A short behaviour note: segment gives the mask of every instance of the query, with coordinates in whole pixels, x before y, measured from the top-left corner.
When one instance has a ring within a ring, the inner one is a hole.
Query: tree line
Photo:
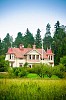
[[[51,47],[53,52],[55,55],[55,65],[59,64],[60,60],[60,58],[66,55],[66,29],[65,31],[66,27],[66,26],[62,25],[61,26],[59,21],[57,21],[54,26],[55,29],[53,37],[51,36],[51,32],[50,31],[51,25],[48,23],[46,27],[46,31],[45,35],[43,39],[43,46],[46,51],[48,47],[49,49]],[[17,36],[13,42],[13,37],[9,35],[11,34],[7,33],[5,38],[2,40],[0,38],[0,55],[5,55],[6,54],[9,47],[19,47],[20,44],[24,44],[24,47],[28,48],[26,47],[32,47],[33,44],[37,45],[36,46],[36,48],[41,48],[42,46],[42,44],[41,31],[38,27],[37,32],[35,35],[35,38],[33,35],[29,30],[28,27],[25,34],[23,37],[23,33],[19,32],[18,32]]]

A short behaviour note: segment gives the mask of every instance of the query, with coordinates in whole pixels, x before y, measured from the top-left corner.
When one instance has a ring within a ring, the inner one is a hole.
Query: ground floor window
[[[29,63],[29,67],[32,68],[32,65],[30,64]]]
[[[21,63],[19,63],[19,67],[22,67],[24,65]]]

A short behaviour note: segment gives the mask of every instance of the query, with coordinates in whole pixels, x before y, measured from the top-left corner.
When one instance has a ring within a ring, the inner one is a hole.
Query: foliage
[[[38,79],[40,80],[36,79],[35,80],[27,79],[0,79],[0,99],[3,100],[65,100],[66,98],[66,80],[44,80]]]
[[[64,57],[60,58],[60,63],[62,63],[65,67],[66,65],[66,56],[62,56]]]
[[[28,63],[26,62],[24,65],[24,67],[28,67]]]
[[[8,71],[11,77],[23,77],[27,75],[28,73],[25,67],[18,67],[12,68],[13,67],[9,68],[9,70]]]
[[[0,57],[0,72],[2,72],[7,71],[9,66],[9,62],[7,61],[5,61],[5,56],[3,55],[1,56]]]
[[[55,31],[52,44],[52,48],[54,52],[55,56],[54,59],[55,57],[55,65],[58,65],[60,61],[60,58],[65,55],[66,55],[66,33],[64,29],[59,25],[57,25],[58,24],[60,23],[57,23],[55,28],[56,28]]]
[[[10,46],[11,48],[11,42],[12,42],[11,38],[12,38],[9,34],[8,32],[6,36],[3,40],[2,43],[2,54],[5,54],[7,51]]]
[[[0,55],[2,55],[2,42],[0,38]]]
[[[33,79],[38,78],[40,77],[36,74],[34,73],[33,73],[29,73],[28,75],[27,73],[27,78],[35,78]]]
[[[41,37],[40,32],[41,32],[39,28],[37,29],[37,33],[35,37],[35,44],[37,48],[41,48]]]
[[[60,27],[60,22],[58,20],[56,24],[55,23],[56,34],[58,34],[58,31]]]
[[[53,68],[53,75],[55,75],[59,77],[59,78],[63,78],[64,77],[65,67],[61,64],[58,65],[54,67]]]
[[[37,64],[39,65],[34,65],[32,69],[33,71],[39,75],[39,76],[44,78],[45,74],[46,75],[49,77],[53,76],[52,75],[52,67],[44,64]]]
[[[34,43],[34,39],[33,35],[29,30],[27,27],[26,33],[24,37],[24,42],[23,42],[25,47],[28,47],[30,44],[31,48]]]
[[[0,72],[0,79],[3,78],[9,78],[9,73],[7,72]]]
[[[44,78],[44,77],[46,74],[49,78],[53,75],[55,75],[59,77],[59,78],[63,78],[64,76],[65,68],[62,64],[56,65],[58,66],[52,67],[47,65],[41,64],[35,64],[34,66],[33,64],[32,72],[38,74],[39,76]]]
[[[44,49],[47,50],[48,47],[49,49],[51,45],[53,40],[51,36],[50,29],[51,28],[49,22],[46,27],[46,31],[45,36],[43,40],[44,45]]]
[[[65,67],[65,72],[66,70],[66,56],[62,56],[64,57],[60,58],[60,63],[62,63]]]
[[[19,45],[23,43],[23,37],[21,32],[18,32],[17,37],[16,37],[13,45],[17,47],[19,47]]]

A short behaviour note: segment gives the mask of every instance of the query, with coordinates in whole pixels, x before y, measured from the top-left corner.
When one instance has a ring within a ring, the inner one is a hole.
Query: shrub
[[[26,68],[22,67],[16,67],[14,68],[9,68],[9,71],[8,71],[12,77],[18,77],[16,76],[21,77],[22,77],[27,75],[27,71]]]
[[[26,76],[28,72],[27,72],[26,68],[21,68],[21,71],[19,71],[18,76],[21,77]]]
[[[63,69],[61,65],[56,65],[58,66],[53,67],[53,75],[55,75],[59,77],[59,78],[63,78],[64,77],[64,73]]]
[[[5,61],[5,56],[3,55],[1,56],[0,57],[0,72],[2,72],[7,71],[9,66],[9,62],[7,61]]]
[[[46,76],[51,77],[52,73],[52,67],[45,64],[36,64],[34,65],[33,66],[32,71],[37,74],[41,77],[44,77],[44,75],[48,75]]]

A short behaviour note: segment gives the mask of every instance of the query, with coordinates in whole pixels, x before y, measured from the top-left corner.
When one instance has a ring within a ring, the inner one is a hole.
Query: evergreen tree
[[[51,29],[49,22],[46,27],[46,31],[45,36],[43,40],[44,44],[44,49],[46,50],[48,47],[49,49],[52,43],[52,39],[50,31],[50,27]]]
[[[60,27],[60,22],[58,20],[57,23],[56,22],[54,29],[55,27],[55,34],[58,34],[58,31]]]
[[[46,32],[45,37],[49,37],[50,36],[51,38],[50,27],[51,29],[49,22],[46,27]]]
[[[55,63],[56,65],[59,64],[60,60],[60,57],[64,56],[65,54],[66,56],[66,34],[63,28],[61,28],[61,26],[55,30],[55,33],[53,38],[52,47],[53,51],[54,49],[55,59]],[[59,25],[58,24],[58,26],[59,26]]]
[[[3,40],[2,43],[2,52],[4,55],[7,51],[10,46],[11,48],[11,43],[10,39],[11,41],[11,37],[8,32],[6,36]]]
[[[33,35],[29,30],[27,27],[26,33],[24,37],[24,41],[23,42],[25,47],[28,47],[30,45],[31,48],[34,43],[34,39]]]
[[[41,48],[42,44],[41,46],[41,37],[40,32],[41,32],[39,28],[38,27],[37,32],[35,39],[35,43],[37,48]]]
[[[2,55],[2,46],[1,37],[0,40],[0,55]]]
[[[20,44],[23,44],[23,37],[21,32],[18,32],[17,37],[16,37],[13,45],[16,47],[19,47]]]

